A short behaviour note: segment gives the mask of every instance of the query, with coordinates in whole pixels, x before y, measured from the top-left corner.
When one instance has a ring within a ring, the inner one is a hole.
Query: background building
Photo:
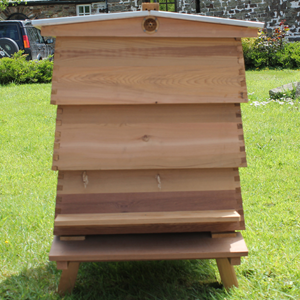
[[[160,0],[160,10],[164,10],[185,13],[196,13],[211,16],[257,21],[264,21],[266,24],[266,28],[271,29],[277,27],[282,20],[286,20],[286,24],[290,27],[291,40],[300,39],[300,0],[295,1],[285,0]],[[0,18],[5,19],[33,19],[88,15],[90,14],[119,12],[124,11],[132,11],[140,9],[142,0],[106,0],[97,2],[88,0],[29,0],[17,5],[11,5],[5,10],[0,13]]]

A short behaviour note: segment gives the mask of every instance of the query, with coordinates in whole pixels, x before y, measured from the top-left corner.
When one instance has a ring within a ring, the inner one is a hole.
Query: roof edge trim
[[[88,22],[110,20],[123,19],[139,17],[145,17],[149,15],[160,17],[202,22],[229,25],[246,27],[255,28],[264,28],[264,22],[258,22],[230,19],[215,17],[188,14],[168,12],[157,11],[151,10],[153,11],[146,11],[124,12],[118,13],[98,14],[86,16],[81,16],[67,17],[46,19],[32,20],[32,25],[40,29],[43,26],[49,26]]]

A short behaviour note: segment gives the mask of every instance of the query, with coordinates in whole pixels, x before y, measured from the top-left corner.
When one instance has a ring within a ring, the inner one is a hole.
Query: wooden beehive
[[[257,37],[257,28],[262,27],[262,23],[153,11],[135,12],[33,21],[34,25],[41,27],[43,36],[56,36],[56,42],[51,103],[58,106],[53,159],[53,170],[59,170],[58,179],[54,229],[54,234],[58,236],[80,236],[114,234],[142,234],[190,232],[231,233],[245,228],[238,168],[247,166],[240,105],[248,100],[241,37]]]

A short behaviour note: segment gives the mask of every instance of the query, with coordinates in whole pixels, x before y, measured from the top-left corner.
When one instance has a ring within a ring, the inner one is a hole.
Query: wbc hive
[[[56,43],[52,87],[51,104],[57,105],[57,114],[53,161],[53,170],[58,170],[58,178],[54,228],[55,236],[49,258],[57,262],[58,268],[63,269],[59,289],[61,293],[72,290],[80,262],[91,261],[216,258],[223,283],[227,287],[238,285],[232,265],[239,263],[241,256],[247,255],[247,249],[241,234],[234,232],[245,228],[238,168],[247,166],[240,105],[248,100],[241,37],[257,37],[257,28],[263,27],[263,23],[154,11],[156,10],[32,21],[35,26],[41,28],[43,36],[56,36]]]

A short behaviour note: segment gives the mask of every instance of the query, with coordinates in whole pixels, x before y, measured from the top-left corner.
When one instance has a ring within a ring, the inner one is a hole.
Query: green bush
[[[245,61],[245,65],[247,70],[251,69],[264,68],[286,68],[291,69],[300,68],[300,42],[284,43],[281,48],[275,50],[270,46],[266,46],[263,48],[258,44],[259,38],[250,38],[252,39],[247,38],[242,40],[243,49]]]
[[[52,76],[53,67],[53,63],[54,62],[50,61],[51,56],[47,59],[38,61],[26,61],[26,55],[23,55],[23,51],[18,51],[20,52],[14,54],[13,58],[4,58],[0,59],[0,84],[4,85],[5,84],[14,83],[18,84],[27,83],[46,83],[51,82]]]
[[[263,30],[260,32],[258,38],[247,38],[242,40],[243,50],[245,59],[245,63],[246,69],[271,68],[287,68],[291,69],[300,67],[300,42],[293,43],[289,43],[284,39],[289,29],[287,25],[284,25],[285,20],[280,23],[280,27],[274,29],[272,33],[270,34]]]

